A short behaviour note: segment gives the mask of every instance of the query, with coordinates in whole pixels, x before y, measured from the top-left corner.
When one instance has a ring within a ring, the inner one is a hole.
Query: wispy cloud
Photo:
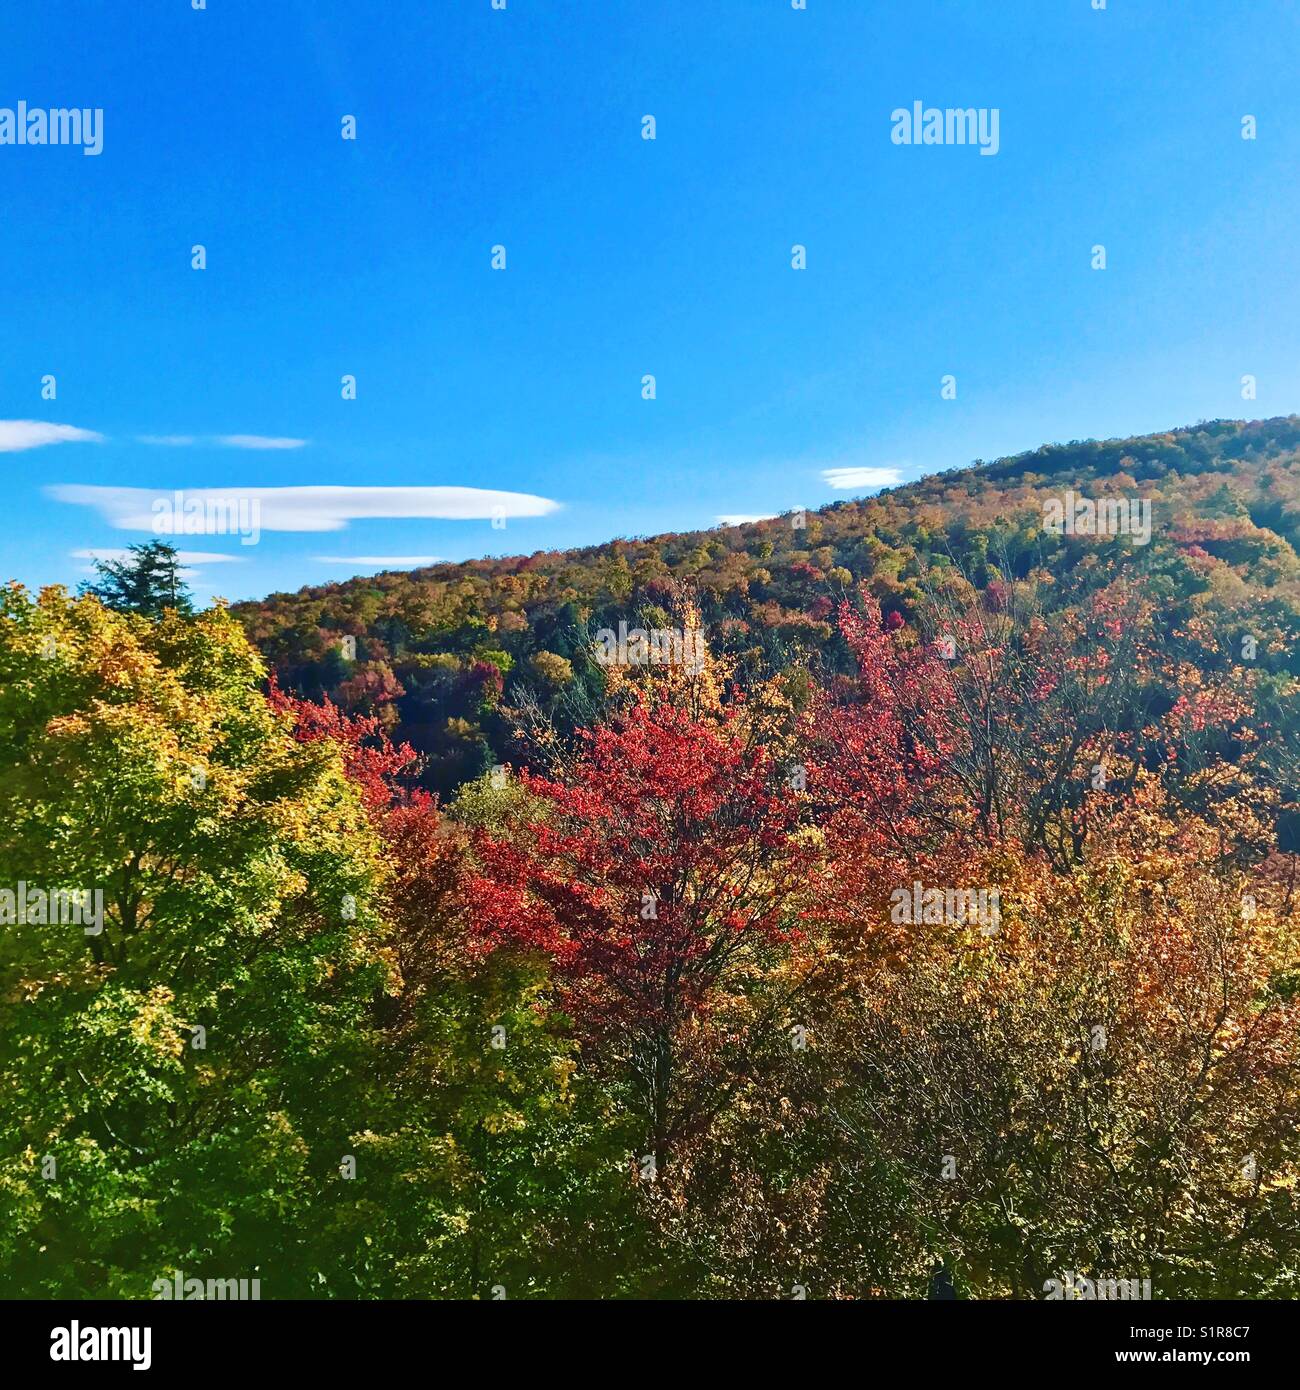
[[[217,514],[233,502],[255,508],[261,531],[320,532],[345,530],[350,521],[361,519],[397,519],[492,520],[544,516],[561,508],[558,502],[531,494],[456,486],[369,487],[321,486],[187,489],[175,491],[94,485],[56,484],[45,489],[57,501],[94,507],[105,521],[118,529],[154,531],[158,511],[184,516],[191,507],[200,517],[208,506]]]
[[[304,439],[241,434],[214,436],[174,435],[137,435],[134,442],[149,446],[172,447],[185,447],[197,445],[215,446],[251,450],[290,450],[305,447],[309,441]]]
[[[446,562],[441,557],[433,556],[312,556],[313,562],[322,564],[399,569],[422,567]]]
[[[195,551],[183,551],[177,551],[177,559],[181,564],[194,565],[234,562],[239,563],[244,562],[245,557],[217,552]],[[103,548],[91,548],[71,551],[72,558],[105,561],[119,561],[129,558],[132,552],[127,549]]]
[[[97,432],[72,426],[32,420],[0,420],[0,452],[15,452],[63,442],[104,442],[104,436]],[[164,435],[135,435],[135,443],[158,447],[185,447],[201,444],[247,450],[294,450],[307,446],[307,439],[247,434],[235,434],[207,437],[180,434]]]
[[[735,526],[772,519],[777,514],[724,514],[716,516],[717,523],[724,526]]]
[[[0,452],[16,452],[58,443],[75,442],[103,442],[103,436],[96,432],[72,426],[32,420],[0,420]]]
[[[274,437],[246,434],[217,436],[215,442],[221,446],[249,450],[289,450],[304,447],[308,440],[288,437]]]
[[[902,481],[902,471],[896,467],[873,467],[849,466],[823,469],[821,474],[823,481],[833,489],[842,490],[884,487],[896,485]]]

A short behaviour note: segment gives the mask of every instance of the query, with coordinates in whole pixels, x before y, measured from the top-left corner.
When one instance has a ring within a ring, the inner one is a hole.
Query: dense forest
[[[149,1298],[157,1280],[259,1278],[262,1297],[548,1298],[1044,1298],[1073,1278],[1149,1286],[1153,1298],[1300,1295],[1300,905],[1295,894],[1300,836],[1300,417],[1045,448],[812,511],[737,526],[383,575],[199,612],[135,571],[82,594],[8,586],[0,604],[0,1088],[0,1280],[16,1294]],[[54,896],[97,893],[83,921],[55,920]]]
[[[1249,423],[1222,421],[1144,438],[1057,446],[928,478],[872,497],[748,524],[558,552],[449,564],[274,595],[233,609],[285,687],[317,700],[326,695],[345,712],[375,716],[425,757],[423,784],[444,794],[500,763],[530,760],[518,737],[520,709],[552,722],[567,734],[599,717],[606,707],[609,671],[597,661],[592,638],[603,629],[673,629],[686,602],[697,605],[711,646],[743,684],[778,670],[810,665],[821,677],[854,669],[836,614],[863,586],[889,620],[914,624],[932,611],[935,586],[959,576],[990,602],[1012,585],[1048,611],[1077,606],[1080,596],[1120,577],[1162,604],[1176,599],[1187,616],[1232,610],[1231,624],[1255,613],[1244,591],[1269,600],[1259,621],[1277,638],[1264,666],[1275,669],[1291,649],[1293,562],[1300,539],[1300,417]],[[1153,506],[1153,537],[1147,546],[1099,546],[1094,538],[1045,534],[1043,502],[1068,490],[1100,497],[1149,496]]]

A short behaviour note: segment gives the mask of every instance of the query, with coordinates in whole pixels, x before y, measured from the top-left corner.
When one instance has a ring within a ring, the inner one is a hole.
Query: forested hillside
[[[391,575],[194,613],[172,599],[176,555],[143,547],[162,584],[2,591],[0,617],[0,1277],[13,1293],[144,1297],[177,1279],[259,1279],[263,1298],[1062,1298],[1261,1298],[1300,1294],[1300,805],[1299,629],[1300,418],[1043,449],[807,514],[712,531]]]
[[[314,698],[327,695],[347,712],[373,715],[428,757],[425,784],[444,793],[496,764],[527,759],[509,711],[535,707],[567,732],[603,709],[608,673],[593,657],[593,638],[600,629],[672,629],[686,600],[697,604],[711,650],[734,661],[741,682],[800,661],[843,673],[852,667],[836,623],[836,607],[863,584],[889,620],[915,621],[944,576],[960,575],[992,605],[1017,582],[1047,611],[1069,606],[1115,577],[1133,580],[1160,604],[1171,629],[1192,616],[1213,622],[1220,643],[1249,615],[1268,639],[1264,666],[1292,670],[1297,613],[1296,547],[1300,540],[1300,417],[1247,423],[1222,421],[1140,438],[1057,446],[932,477],[865,499],[733,527],[628,540],[578,550],[442,565],[276,595],[234,609],[284,685]],[[1095,497],[1151,497],[1150,545],[1044,533],[1043,503],[1069,489]],[[353,660],[345,654],[344,637],[356,639]]]

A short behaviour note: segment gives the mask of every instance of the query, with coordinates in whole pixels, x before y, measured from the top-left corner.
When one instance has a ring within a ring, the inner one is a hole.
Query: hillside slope
[[[500,761],[521,759],[509,712],[527,704],[564,728],[587,722],[603,708],[607,681],[593,645],[600,630],[680,628],[684,603],[698,606],[711,651],[727,658],[739,680],[802,660],[831,671],[848,669],[835,621],[838,605],[862,586],[878,600],[888,621],[918,622],[938,579],[958,573],[990,603],[1010,585],[1027,586],[1045,612],[1075,604],[1081,591],[1130,577],[1161,604],[1171,635],[1195,616],[1253,632],[1266,662],[1293,673],[1300,607],[1300,416],[1259,421],[1217,421],[1137,438],[1058,445],[921,479],[871,497],[743,525],[603,543],[582,549],[463,562],[315,586],[234,609],[286,688],[313,698],[327,695],[349,711],[375,714],[428,757],[426,784],[444,792]],[[1150,502],[1150,536],[1057,535],[1044,526],[1045,507],[1071,505],[1072,497]]]

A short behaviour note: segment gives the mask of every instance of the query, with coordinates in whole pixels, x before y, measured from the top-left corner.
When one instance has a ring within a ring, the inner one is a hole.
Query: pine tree
[[[193,611],[191,597],[181,577],[178,551],[165,541],[154,540],[146,543],[130,546],[127,558],[95,561],[99,582],[83,585],[81,590],[115,611],[158,617],[169,607],[187,615]]]

